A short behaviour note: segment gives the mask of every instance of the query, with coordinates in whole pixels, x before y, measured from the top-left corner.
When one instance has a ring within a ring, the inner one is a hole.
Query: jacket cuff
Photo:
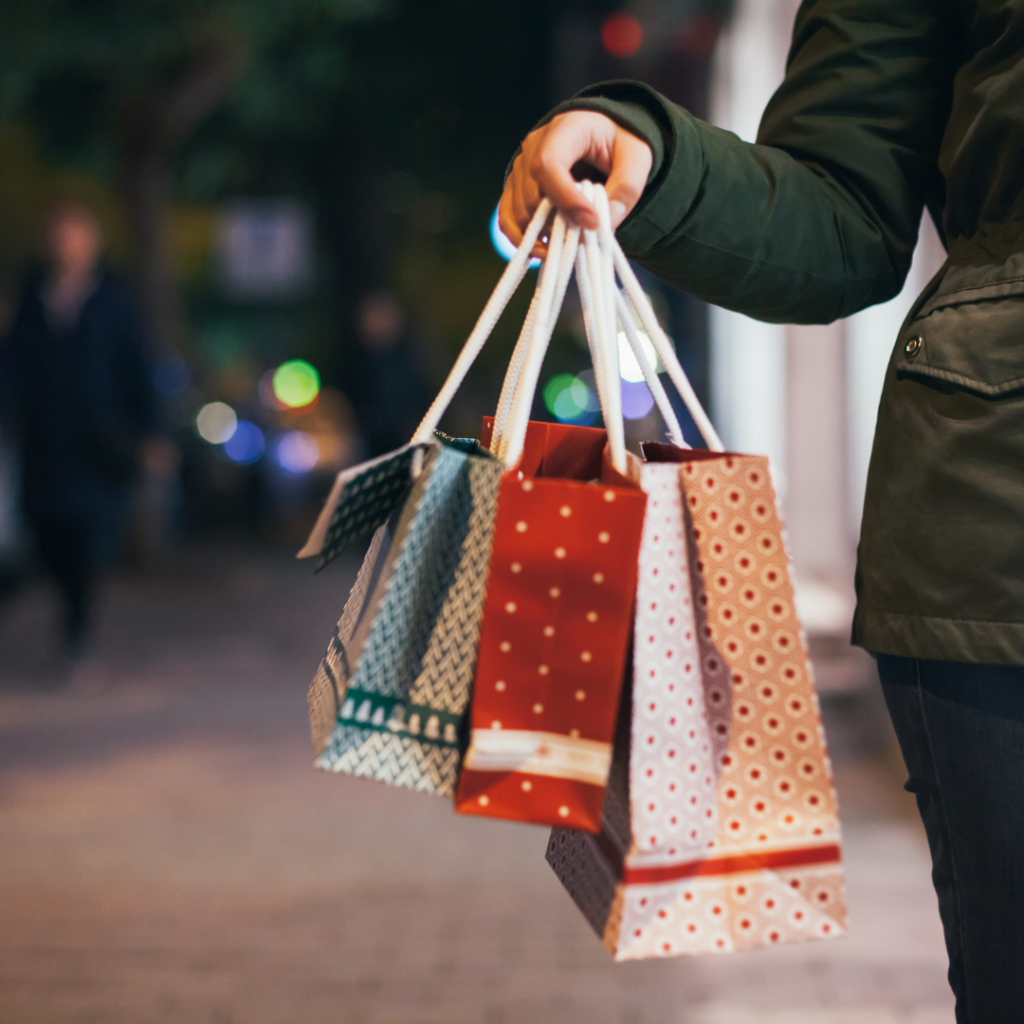
[[[644,123],[656,123],[662,144],[660,160],[654,146],[655,160],[647,186],[639,202],[617,231],[617,236],[626,254],[635,258],[651,250],[679,224],[694,202],[704,173],[705,160],[699,121],[682,108],[672,103],[651,87],[635,81],[611,81],[593,85],[581,91],[579,99],[591,100],[598,97],[618,107],[619,117],[607,112],[618,123],[646,139],[641,130]],[[625,122],[626,116],[633,116],[635,110],[646,120],[636,119],[636,129]]]

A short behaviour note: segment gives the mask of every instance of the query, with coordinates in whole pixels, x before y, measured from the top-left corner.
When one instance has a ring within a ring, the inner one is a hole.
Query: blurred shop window
[[[219,213],[217,220],[217,262],[221,286],[230,297],[242,300],[292,300],[307,293],[313,282],[313,234],[311,216],[301,204],[291,201],[248,201],[229,204]]]

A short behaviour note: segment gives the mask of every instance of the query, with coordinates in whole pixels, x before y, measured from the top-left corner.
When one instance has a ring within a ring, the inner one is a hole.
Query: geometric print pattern
[[[327,650],[307,693],[307,703],[309,711],[314,754],[318,756],[323,752],[337,724],[342,695],[346,692],[351,674],[347,653],[352,643],[353,634],[368,597],[369,587],[383,547],[387,540],[387,529],[382,525],[374,535]]]
[[[335,559],[348,543],[379,528],[404,501],[412,486],[411,466],[415,451],[423,451],[423,446],[409,445],[347,471],[340,487],[323,542],[317,567],[318,572]]]
[[[331,685],[338,719],[316,763],[323,768],[376,779],[415,790],[453,795],[466,736],[463,724],[471,693],[490,555],[502,463],[474,443],[441,438],[429,450],[423,469],[402,507],[378,533],[314,684],[320,694]],[[381,711],[366,721],[357,720],[369,703]],[[345,700],[350,689],[358,692],[359,700]]]
[[[618,960],[714,952],[840,936],[845,933],[845,907],[836,802],[806,646],[796,614],[781,521],[764,457],[673,450],[644,452],[680,462],[678,479],[685,502],[693,603],[708,724],[712,741],[718,828],[699,856],[649,858],[624,838],[610,799],[616,784],[614,761],[603,835],[596,837],[555,829],[548,847],[548,861]],[[630,774],[631,811],[644,792]],[[643,709],[634,710],[633,744],[643,735],[635,727]],[[634,750],[633,774],[644,765]]]

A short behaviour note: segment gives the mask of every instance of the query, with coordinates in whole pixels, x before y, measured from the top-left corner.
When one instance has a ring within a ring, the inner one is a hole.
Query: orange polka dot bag
[[[616,251],[616,265],[631,301],[619,303],[620,325],[628,333],[639,319],[712,450],[688,450],[670,422],[674,444],[645,444],[640,480],[648,498],[639,563],[631,681],[621,710],[600,832],[595,835],[561,827],[553,830],[546,855],[561,881],[616,959],[627,960],[733,950],[839,936],[846,931],[837,806],[808,655],[795,609],[781,518],[765,457],[726,453],[698,402],[626,260]]]

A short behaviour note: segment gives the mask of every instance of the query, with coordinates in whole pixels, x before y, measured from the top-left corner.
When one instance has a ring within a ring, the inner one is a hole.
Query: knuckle
[[[625,180],[618,183],[614,191],[615,197],[631,206],[635,204],[639,199],[643,192],[643,186],[634,180]]]

